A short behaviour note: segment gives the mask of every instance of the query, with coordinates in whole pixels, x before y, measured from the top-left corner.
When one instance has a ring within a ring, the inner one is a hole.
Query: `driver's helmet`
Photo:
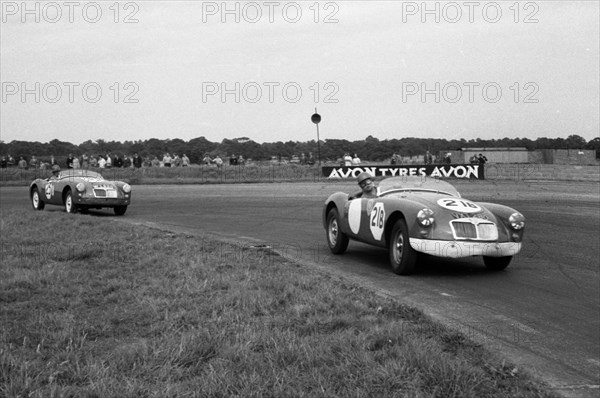
[[[373,178],[371,174],[367,172],[363,172],[359,174],[357,178],[357,183],[360,184],[365,180],[367,179],[371,179]]]
[[[60,171],[61,169],[59,165],[58,164],[54,164],[52,167],[52,173],[53,175],[57,175]]]

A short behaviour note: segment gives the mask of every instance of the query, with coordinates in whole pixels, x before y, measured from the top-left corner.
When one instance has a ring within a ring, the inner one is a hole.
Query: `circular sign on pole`
[[[311,121],[316,125],[317,133],[317,140],[318,160],[318,165],[319,169],[321,165],[320,152],[320,146],[319,129],[318,124],[319,124],[321,120],[321,116],[317,113],[317,108],[315,108],[315,112],[311,117]]]

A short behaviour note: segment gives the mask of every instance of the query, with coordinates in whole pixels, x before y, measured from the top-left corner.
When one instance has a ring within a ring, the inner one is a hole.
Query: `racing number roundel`
[[[442,207],[449,210],[465,213],[476,213],[481,211],[481,208],[476,204],[470,201],[464,199],[454,198],[445,198],[437,200],[437,204]]]
[[[47,199],[51,199],[51,198],[54,193],[54,185],[52,184],[47,184],[45,188],[45,195]]]
[[[358,234],[360,229],[361,207],[361,200],[351,200],[348,210],[348,220],[351,230],[354,234]]]
[[[370,229],[373,236],[376,240],[381,240],[383,232],[384,223],[385,217],[385,211],[384,204],[381,202],[375,204],[370,214],[369,223]]]

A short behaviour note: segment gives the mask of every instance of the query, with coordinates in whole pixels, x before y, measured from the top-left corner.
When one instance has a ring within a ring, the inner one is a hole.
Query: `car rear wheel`
[[[340,254],[344,253],[347,248],[349,241],[349,237],[340,230],[340,223],[338,211],[334,208],[329,211],[327,218],[327,230],[326,232],[327,242],[330,249],[334,254]]]
[[[32,190],[31,195],[32,205],[35,210],[43,210],[46,204],[42,201],[38,191],[37,187]]]
[[[410,245],[409,239],[408,228],[404,219],[400,219],[395,223],[390,236],[389,249],[389,257],[392,268],[395,273],[401,275],[408,275],[414,272],[416,266],[417,254]]]
[[[512,259],[512,256],[499,257],[495,257],[483,256],[484,263],[487,268],[491,270],[497,271],[504,270],[510,263]]]
[[[123,205],[121,206],[115,206],[113,210],[114,210],[114,213],[119,216],[124,215],[127,209],[127,205]]]
[[[75,204],[73,200],[73,196],[71,191],[68,191],[65,196],[64,204],[66,213],[72,213],[70,214],[77,213],[78,208],[76,204]]]

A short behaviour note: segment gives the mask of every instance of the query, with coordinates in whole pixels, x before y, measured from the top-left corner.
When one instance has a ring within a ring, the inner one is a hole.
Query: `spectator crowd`
[[[187,167],[191,165],[189,157],[185,154],[181,155],[166,153],[161,157],[155,156],[151,159],[150,157],[143,158],[136,153],[131,155],[112,153],[93,155],[89,155],[85,153],[80,156],[76,156],[70,153],[64,161],[59,163],[57,159],[52,155],[48,158],[42,160],[33,154],[28,161],[22,156],[16,161],[10,154],[5,156],[0,156],[0,168],[16,167],[23,170],[28,169],[38,169],[42,170],[51,169],[53,165],[58,165],[63,168],[72,169],[82,169],[97,168],[101,169],[110,168],[130,168],[153,167]]]
[[[74,169],[94,169],[160,167],[189,167],[191,163],[189,157],[185,154],[180,155],[173,153],[165,153],[161,156],[147,156],[143,158],[136,153],[130,155],[114,153],[91,155],[84,153],[78,157],[71,153],[60,162],[52,155],[48,158],[41,159],[33,154],[28,161],[23,155],[17,160],[10,155],[0,156],[0,168],[16,167],[20,169],[48,170],[58,164],[61,168]],[[300,156],[294,155],[289,160],[279,155],[272,157],[271,163],[280,164],[290,163],[304,165],[315,165],[315,159],[310,151],[307,156],[302,152]],[[419,162],[429,165],[438,162],[452,164],[450,152],[442,154],[438,159],[428,151],[421,157],[417,158]],[[361,164],[361,160],[356,153],[345,152],[337,161],[341,166],[356,166]],[[212,157],[207,152],[199,164],[214,166],[220,168],[226,163],[219,154]],[[228,157],[224,157],[230,166],[239,166],[244,165],[251,159],[246,159],[241,155],[232,154]],[[481,152],[478,156],[474,155],[468,160],[472,164],[485,164],[488,160]],[[406,160],[397,153],[393,153],[390,160],[391,165],[402,165]]]

